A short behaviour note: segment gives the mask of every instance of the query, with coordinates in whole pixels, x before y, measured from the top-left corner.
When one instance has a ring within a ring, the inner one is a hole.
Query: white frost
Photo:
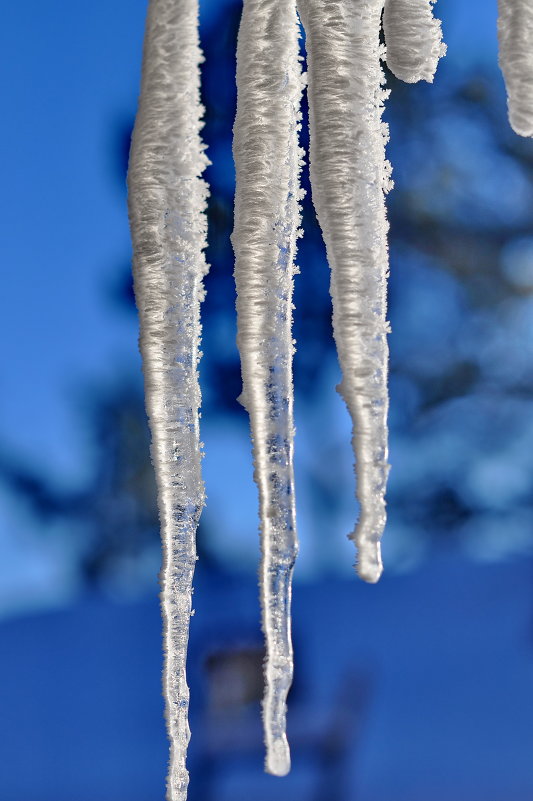
[[[290,756],[285,730],[287,694],[292,681],[293,669],[290,616],[292,570],[297,553],[293,465],[292,302],[294,263],[300,218],[299,174],[303,155],[297,143],[301,114],[299,110],[303,85],[298,46],[299,36],[295,0],[244,0],[237,50],[237,113],[234,129],[234,156],[236,168],[235,222],[232,240],[235,252],[235,276],[237,292],[238,336],[243,383],[242,403],[250,415],[256,482],[259,490],[261,533],[260,587],[263,628],[266,640],[265,685],[263,712],[266,748],[266,771],[282,776],[290,770]]]
[[[527,137],[533,136],[533,3],[529,0],[498,0],[499,10],[498,31],[499,39],[499,62],[506,83],[510,124],[517,134]]]
[[[143,359],[146,401],[152,437],[152,458],[156,475],[164,557],[160,576],[164,634],[165,664],[163,677],[167,725],[171,748],[167,792],[167,801],[185,801],[187,793],[186,753],[190,735],[188,721],[189,691],[186,680],[186,656],[191,608],[192,581],[196,558],[195,535],[204,500],[201,464],[198,412],[201,400],[197,374],[200,334],[199,308],[203,295],[203,277],[208,268],[205,261],[207,184],[199,177],[208,163],[200,136],[202,109],[199,99],[201,53],[198,42],[198,0],[151,0],[146,23],[141,93],[133,137],[128,176],[130,221],[134,254],[133,268],[136,300],[140,318],[140,347]]]
[[[405,82],[414,83],[423,80],[432,82],[440,58],[446,54],[446,47],[442,41],[441,23],[433,15],[433,5],[436,0],[385,0],[383,16],[383,25],[387,51],[387,65],[394,75]]]
[[[299,0],[298,6],[305,30],[308,56],[310,125],[310,165],[313,200],[325,242],[330,266],[334,332],[343,378],[339,390],[345,400],[353,421],[353,445],[356,456],[357,495],[360,506],[360,517],[355,532],[350,535],[358,547],[357,569],[360,576],[371,583],[377,581],[382,571],[380,540],[386,520],[384,497],[388,473],[387,390],[388,355],[386,309],[386,282],[388,270],[387,221],[383,194],[390,187],[390,166],[384,157],[387,129],[381,120],[384,96],[379,37],[383,0]]]

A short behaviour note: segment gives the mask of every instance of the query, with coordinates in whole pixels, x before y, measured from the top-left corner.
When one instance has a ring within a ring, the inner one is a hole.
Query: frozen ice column
[[[384,498],[388,473],[387,390],[388,355],[386,309],[386,283],[388,271],[387,224],[384,195],[390,184],[390,167],[384,156],[388,130],[381,120],[384,96],[379,37],[383,0],[298,0],[298,6],[305,30],[308,56],[310,128],[310,166],[313,201],[325,241],[331,272],[334,335],[343,376],[339,390],[345,401],[353,421],[353,442],[360,516],[354,533],[350,535],[358,548],[357,571],[368,582],[378,581],[382,571],[380,542],[386,519]]]
[[[295,0],[244,0],[237,50],[237,84],[238,94],[233,149],[236,168],[235,220],[232,241],[235,252],[235,276],[237,292],[238,339],[243,382],[242,403],[249,413],[253,446],[254,475],[259,491],[261,542],[260,589],[263,628],[266,641],[265,682],[263,717],[266,748],[266,771],[282,776],[290,770],[290,756],[285,732],[286,701],[293,674],[290,612],[292,571],[298,549],[296,529],[293,454],[292,303],[294,263],[300,218],[299,174],[303,155],[297,143],[301,114],[299,109],[303,85],[298,46],[299,33]]]
[[[201,329],[199,315],[207,266],[205,261],[207,184],[200,177],[207,163],[200,135],[202,111],[199,99],[201,53],[198,40],[198,0],[150,0],[146,25],[140,99],[133,135],[128,176],[128,199],[133,248],[134,289],[140,320],[140,345],[143,361],[146,403],[152,438],[151,452],[156,475],[164,560],[160,576],[165,660],[163,681],[170,750],[167,801],[186,801],[188,781],[186,754],[190,735],[188,721],[189,691],[186,678],[186,658],[191,610],[191,589],[196,558],[195,535],[204,500],[199,433],[200,394],[197,370]]]

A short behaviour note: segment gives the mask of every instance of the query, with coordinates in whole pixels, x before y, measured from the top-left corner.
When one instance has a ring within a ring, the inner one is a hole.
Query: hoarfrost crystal
[[[508,97],[509,120],[516,133],[525,137],[533,137],[533,3],[529,0],[498,0],[499,12],[498,29],[500,53],[499,61],[505,80]]]
[[[192,581],[196,558],[195,534],[204,501],[199,434],[200,393],[197,374],[200,334],[199,308],[203,293],[202,279],[207,269],[203,251],[206,245],[206,209],[207,186],[200,176],[208,162],[200,136],[202,108],[199,102],[199,65],[202,59],[198,41],[198,0],[151,0],[147,16],[140,100],[132,142],[128,177],[130,221],[134,254],[134,287],[140,319],[140,342],[145,380],[146,405],[152,434],[152,457],[156,476],[164,556],[161,574],[161,601],[164,625],[165,668],[163,678],[168,732],[171,746],[167,793],[167,801],[186,801],[188,778],[185,762],[189,737],[188,714],[189,692],[186,679],[186,658],[191,607]]]
[[[432,7],[435,0],[385,0],[383,23],[387,57],[387,65],[394,75],[405,82],[412,83],[422,80],[432,82],[439,60],[446,53],[446,48],[442,41],[441,22],[434,18]]]
[[[294,263],[300,218],[299,174],[303,155],[297,143],[301,114],[299,110],[303,84],[298,47],[299,33],[295,0],[244,0],[237,50],[237,113],[234,129],[234,156],[236,167],[235,224],[232,240],[235,252],[235,276],[237,292],[238,337],[243,383],[242,403],[250,415],[256,481],[259,491],[261,530],[260,590],[263,628],[266,640],[265,693],[263,704],[267,772],[282,776],[290,770],[290,756],[285,732],[286,700],[293,673],[290,613],[292,571],[297,552],[293,463],[292,303]]]

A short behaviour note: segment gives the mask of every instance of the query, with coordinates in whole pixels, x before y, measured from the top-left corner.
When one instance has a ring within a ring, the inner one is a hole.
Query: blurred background
[[[355,577],[353,545],[345,539],[357,518],[348,414],[335,390],[340,375],[332,340],[328,269],[304,171],[304,239],[300,241],[295,291],[296,477],[301,548],[294,588],[295,679],[287,715],[294,771],[284,780],[264,775],[260,714],[263,651],[257,595],[258,526],[247,417],[235,400],[240,392],[230,240],[234,183],[231,137],[235,108],[235,49],[240,0],[201,0],[201,34],[206,57],[203,84],[211,184],[207,289],[201,374],[207,505],[201,520],[189,659],[191,694],[190,801],[462,801],[532,801],[533,788],[533,142],[517,137],[508,126],[503,81],[497,65],[496,0],[439,2],[448,51],[433,85],[407,86],[386,75],[392,92],[385,116],[390,125],[395,188],[388,198],[390,221],[391,472],[384,551],[385,575],[377,586],[365,586]],[[3,184],[0,249],[4,270],[0,312],[2,380],[0,423],[0,796],[3,801],[163,801],[168,750],[163,719],[161,633],[157,578],[161,556],[132,288],[125,188],[128,151],[138,92],[146,0],[28,1],[8,4],[0,31],[4,119],[0,131]]]

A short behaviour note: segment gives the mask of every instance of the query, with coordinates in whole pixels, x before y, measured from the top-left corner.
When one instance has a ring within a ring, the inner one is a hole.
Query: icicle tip
[[[508,114],[511,127],[518,135],[528,138],[533,136],[533,63],[531,57],[533,38],[533,7],[529,0],[498,0],[499,14],[498,21],[499,63],[505,79],[508,101]]]
[[[290,772],[291,766],[290,750],[286,736],[282,735],[281,737],[275,739],[268,747],[265,765],[265,771],[273,776],[282,777],[286,775]]]
[[[383,566],[381,556],[381,548],[379,543],[368,545],[358,548],[358,558],[355,567],[357,573],[361,579],[368,583],[374,584],[378,582],[383,572]]]
[[[446,53],[446,46],[442,40],[441,22],[433,14],[433,6],[436,0],[386,0],[383,15],[383,27],[386,43],[386,59],[388,67],[395,76],[406,83],[414,83],[424,80],[432,84],[440,60]]]
[[[381,552],[381,545],[380,541],[385,523],[385,519],[378,525],[370,525],[368,520],[362,519],[358,524],[355,531],[348,535],[348,539],[352,540],[355,544],[357,549],[357,555],[356,562],[354,566],[359,577],[367,583],[377,583],[381,576],[383,571],[383,566]]]

